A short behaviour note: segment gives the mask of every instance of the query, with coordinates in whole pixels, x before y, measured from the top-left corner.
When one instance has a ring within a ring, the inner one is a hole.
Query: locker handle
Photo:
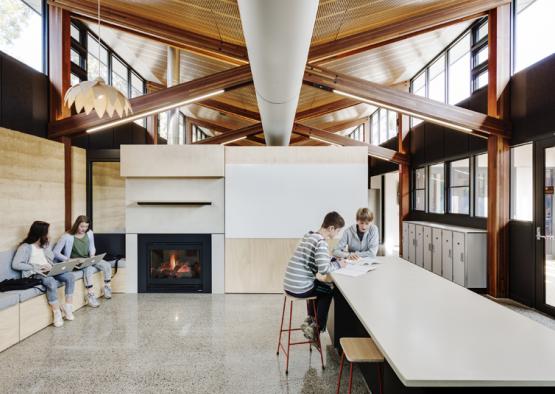
[[[461,252],[461,262],[464,262],[464,252]]]
[[[448,257],[451,258],[452,256],[452,252],[449,248],[448,253]]]

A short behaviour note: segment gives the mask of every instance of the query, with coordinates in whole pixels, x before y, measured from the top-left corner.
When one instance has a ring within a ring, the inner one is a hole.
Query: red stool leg
[[[279,333],[277,349],[276,354],[279,355],[280,346],[281,342],[281,338],[283,330],[283,323],[285,310],[286,302],[286,296],[284,296],[283,306],[281,320],[280,325],[280,329]]]
[[[352,380],[353,368],[353,364],[351,361],[350,365],[349,380],[349,384],[348,393],[351,394],[352,386]]]
[[[288,344],[286,358],[286,369],[285,373],[288,374],[288,368],[290,351],[291,341],[290,336],[291,338],[291,334],[292,314],[293,306],[293,302],[291,299],[290,304],[290,315],[289,320],[288,339]]]
[[[344,362],[344,360],[345,356],[344,351],[341,356],[340,367],[338,379],[337,389],[336,394],[339,394],[340,389],[340,385],[341,381],[342,373]]]
[[[313,306],[316,324],[316,331],[317,331],[315,340],[318,346],[318,349],[320,354],[322,369],[325,369],[325,367],[323,359],[323,353],[320,338],[320,328],[318,322],[318,316],[316,302],[318,300],[313,300]]]

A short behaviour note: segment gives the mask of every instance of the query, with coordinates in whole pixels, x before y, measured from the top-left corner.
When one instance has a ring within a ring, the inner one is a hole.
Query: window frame
[[[470,204],[472,215],[473,217],[486,219],[488,215],[488,204],[487,202],[485,208],[486,214],[485,216],[480,216],[476,214],[476,209],[477,205],[476,201],[477,197],[477,161],[479,157],[484,156],[486,157],[486,169],[489,167],[488,158],[488,151],[471,156],[471,173],[472,179],[471,188],[471,206]],[[486,171],[486,181],[485,183],[486,187],[486,191],[490,192],[489,191],[488,178],[488,172]],[[486,195],[487,198],[487,192]]]
[[[471,216],[473,213],[473,201],[475,197],[473,192],[472,183],[473,174],[472,171],[472,157],[463,157],[446,162],[447,171],[446,172],[446,181],[445,179],[447,201],[446,202],[447,208],[446,212],[451,215],[464,216]],[[467,159],[468,163],[468,184],[466,185],[453,186],[451,177],[452,163],[462,161]],[[463,189],[468,187],[468,213],[452,212],[452,206],[451,202],[452,192],[453,189]]]
[[[427,189],[428,185],[428,166],[422,166],[414,169],[412,179],[412,207],[413,211],[418,212],[428,212],[428,201],[427,197],[428,191]],[[424,209],[422,210],[416,208],[416,191],[424,191]],[[424,184],[423,188],[417,188],[417,184],[416,180],[418,175],[416,175],[419,170],[424,170]]]
[[[448,167],[446,162],[438,162],[432,163],[426,165],[427,170],[426,177],[426,181],[427,185],[426,192],[427,196],[426,200],[427,208],[426,212],[432,214],[438,215],[442,215],[449,214],[447,207],[447,199],[446,186],[448,182],[448,174],[447,167]],[[431,174],[430,167],[439,165],[443,165],[443,186],[441,189],[443,196],[443,201],[442,212],[430,211],[430,205],[431,207],[430,200],[431,194],[429,190],[431,184],[430,179]]]

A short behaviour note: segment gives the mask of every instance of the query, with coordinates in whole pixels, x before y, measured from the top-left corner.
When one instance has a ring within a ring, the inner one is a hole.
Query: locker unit
[[[408,260],[412,263],[416,263],[416,238],[415,225],[413,224],[409,224],[409,230],[408,228],[409,238],[409,251],[408,256],[409,256]]]
[[[409,255],[409,236],[408,238],[409,232],[409,224],[404,222],[403,221],[402,228],[402,237],[403,243],[402,252],[402,256],[404,259],[408,259]]]
[[[432,272],[442,276],[442,230],[437,228],[432,228]]]
[[[433,248],[432,237],[432,228],[424,225],[423,229],[424,245],[424,262],[423,267],[431,272],[432,269],[432,252]]]
[[[452,249],[452,231],[448,230],[442,230],[442,276],[448,280],[452,280],[453,261],[452,254],[453,250]]]
[[[403,254],[409,261],[458,284],[470,288],[486,288],[487,284],[486,252],[487,240],[487,234],[485,230],[460,227],[427,222],[407,221],[403,223]]]
[[[420,266],[423,267],[424,249],[423,227],[424,226],[417,225],[415,226],[416,238],[416,249],[415,264]]]

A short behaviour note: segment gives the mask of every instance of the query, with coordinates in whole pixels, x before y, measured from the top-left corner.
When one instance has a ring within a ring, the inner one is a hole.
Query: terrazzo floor
[[[0,354],[0,393],[212,393],[258,393],[262,394],[283,393],[334,393],[338,371],[338,358],[327,335],[323,335],[326,370],[321,370],[318,352],[309,353],[307,346],[297,346],[291,352],[289,375],[285,375],[284,358],[275,354],[278,326],[282,303],[281,295],[241,295],[117,294],[111,301],[101,300],[102,304],[99,309],[83,308],[77,312],[75,321],[65,323],[63,328],[48,327]],[[502,304],[555,330],[555,319],[512,303]],[[367,386],[355,367],[353,393],[368,393]],[[303,308],[300,304],[295,310],[294,321],[301,322],[305,316]],[[346,389],[348,372],[344,371],[343,389]]]
[[[277,333],[282,303],[281,295],[242,295],[116,294],[112,300],[103,302],[98,309],[84,308],[76,312],[76,319],[60,328],[50,326],[0,354],[0,393],[171,393],[330,393],[334,393],[338,371],[338,358],[327,335],[323,335],[326,369],[322,371],[318,352],[310,353],[306,344],[292,349],[288,376],[285,375],[284,358],[276,355]],[[352,393],[368,393],[368,388],[356,368]],[[295,320],[300,323],[304,318],[304,308],[300,304],[295,310]],[[348,371],[344,371],[344,390],[347,382]]]

